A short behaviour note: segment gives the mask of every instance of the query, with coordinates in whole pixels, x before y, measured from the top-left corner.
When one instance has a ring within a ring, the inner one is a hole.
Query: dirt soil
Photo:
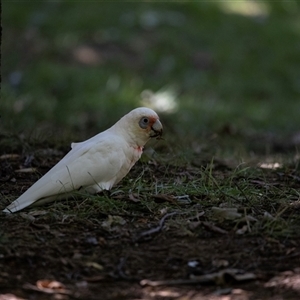
[[[192,203],[189,207],[198,211],[198,216],[193,219],[181,215],[178,210],[174,213],[163,212],[154,215],[149,211],[131,211],[118,216],[96,211],[90,214],[90,218],[81,218],[69,213],[56,212],[51,206],[40,208],[31,214],[27,212],[8,215],[0,213],[0,299],[117,299],[176,299],[185,300],[208,299],[300,299],[300,237],[271,237],[264,234],[236,234],[235,230],[225,224],[211,223],[202,213],[203,209]],[[1,209],[5,207],[8,195],[19,195],[38,178],[35,173],[15,172],[22,163],[24,168],[24,156],[0,160],[2,191]],[[39,172],[44,173],[58,160],[58,155],[51,160],[40,162]],[[295,182],[293,188],[300,188],[300,183]],[[133,201],[127,198],[114,201]],[[136,165],[135,172],[142,166]]]

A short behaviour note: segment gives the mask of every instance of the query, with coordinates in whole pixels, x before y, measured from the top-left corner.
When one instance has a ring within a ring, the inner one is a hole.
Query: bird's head
[[[163,127],[156,112],[151,109],[145,107],[141,107],[135,109],[131,111],[123,117],[115,124],[118,128],[122,130],[125,135],[130,139],[130,143],[140,147],[144,146],[150,138],[156,138],[154,137],[160,138],[162,135]]]

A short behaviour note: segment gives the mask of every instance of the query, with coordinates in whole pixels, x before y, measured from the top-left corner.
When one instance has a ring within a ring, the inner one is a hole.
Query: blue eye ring
[[[139,126],[143,129],[146,129],[148,127],[149,123],[149,118],[145,117],[142,117],[139,122]]]

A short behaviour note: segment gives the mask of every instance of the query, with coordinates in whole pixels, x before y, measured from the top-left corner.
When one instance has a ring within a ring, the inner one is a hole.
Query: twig
[[[165,285],[177,285],[200,284],[204,284],[213,283],[218,285],[233,281],[234,282],[242,282],[254,280],[258,277],[253,273],[247,273],[242,270],[233,268],[228,268],[220,271],[219,272],[215,272],[198,276],[194,276],[189,279],[178,279],[162,280],[154,281],[146,279],[140,281],[140,285],[145,286],[151,286],[153,287]]]
[[[154,281],[145,279],[141,281],[140,280],[140,285],[143,286],[150,286],[155,287],[159,286],[178,285],[187,285],[194,284],[205,283],[210,282],[206,280],[202,281],[201,281],[198,279],[184,279],[166,280]]]
[[[178,214],[178,212],[173,212],[165,215],[163,217],[160,221],[158,226],[155,227],[141,233],[138,236],[134,241],[135,242],[139,241],[141,239],[146,236],[149,236],[153,234],[157,233],[161,231],[164,225],[165,221],[167,218],[172,216],[176,214]]]
[[[205,227],[214,232],[220,233],[223,234],[228,234],[228,231],[225,230],[217,226],[216,226],[209,222],[203,221],[200,223]]]

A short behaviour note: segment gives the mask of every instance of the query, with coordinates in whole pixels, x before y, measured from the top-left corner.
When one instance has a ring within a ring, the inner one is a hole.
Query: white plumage
[[[158,137],[162,135],[162,126],[156,113],[148,108],[142,107],[133,110],[123,117],[110,128],[83,142],[77,143],[72,143],[70,152],[41,178],[17,199],[10,204],[4,211],[8,213],[15,212],[32,205],[38,205],[59,199],[67,197],[68,193],[76,190],[83,189],[90,193],[96,193],[102,190],[109,190],[122,179],[126,175],[141,156],[143,147],[150,138],[154,137]]]

